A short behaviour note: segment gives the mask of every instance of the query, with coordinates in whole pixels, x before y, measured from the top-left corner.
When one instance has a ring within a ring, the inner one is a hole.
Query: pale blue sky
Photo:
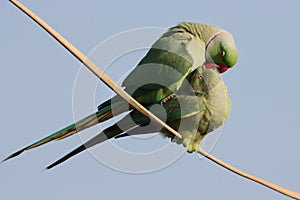
[[[52,26],[83,52],[87,54],[98,44],[113,35],[132,28],[151,27],[169,28],[180,21],[191,21],[215,24],[233,32],[239,52],[239,60],[235,68],[223,75],[232,101],[232,113],[212,154],[221,159],[245,171],[288,188],[300,192],[300,160],[298,155],[300,139],[298,125],[300,108],[299,71],[300,39],[299,12],[300,2],[296,0],[278,1],[216,1],[143,1],[120,2],[113,0],[103,3],[96,1],[21,1]],[[156,172],[138,175],[119,172],[104,166],[86,152],[50,171],[41,171],[45,166],[80,144],[79,138],[75,136],[67,140],[50,144],[27,153],[20,157],[0,165],[0,178],[1,198],[6,199],[100,199],[189,199],[289,199],[282,195],[233,174],[205,159],[199,160],[195,154],[186,154],[171,165]],[[1,59],[0,88],[1,93],[0,118],[2,123],[0,160],[16,150],[68,124],[73,122],[72,97],[73,87],[80,63],[49,35],[7,1],[0,1],[0,12],[1,35],[0,40]],[[137,54],[129,57],[124,65],[137,63],[143,54]],[[104,94],[110,94],[107,88]]]

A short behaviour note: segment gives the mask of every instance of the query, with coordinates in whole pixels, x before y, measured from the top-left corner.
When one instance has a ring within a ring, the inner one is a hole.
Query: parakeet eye
[[[225,52],[223,49],[220,53],[220,56],[223,57],[224,57],[226,53]]]
[[[203,74],[199,74],[198,77],[199,81],[200,80],[204,78]]]

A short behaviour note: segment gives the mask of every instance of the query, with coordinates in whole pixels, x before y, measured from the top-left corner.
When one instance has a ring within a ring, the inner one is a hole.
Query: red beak
[[[228,70],[228,66],[224,65],[225,64],[220,64],[218,68],[217,68],[219,72],[219,73],[223,73]]]

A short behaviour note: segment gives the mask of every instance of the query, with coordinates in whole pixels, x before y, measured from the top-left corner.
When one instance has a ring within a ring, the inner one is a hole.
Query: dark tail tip
[[[44,171],[48,170],[54,167],[60,163],[55,162],[43,169],[43,171]]]
[[[86,149],[87,148],[83,145],[80,146],[66,155],[61,158],[48,166],[43,170],[48,170],[58,165],[72,157],[77,154]]]
[[[2,159],[1,163],[6,161],[19,155],[24,152],[24,149],[20,150],[12,154],[3,160]]]

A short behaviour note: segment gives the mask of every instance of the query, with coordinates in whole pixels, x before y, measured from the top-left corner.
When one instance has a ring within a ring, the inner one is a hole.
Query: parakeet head
[[[221,79],[221,77],[217,70],[213,69],[206,69],[206,67],[202,67],[199,67],[195,70],[189,75],[188,80],[195,93],[207,93],[214,88],[215,88],[216,84],[218,84]]]
[[[238,57],[237,49],[236,48],[232,35],[228,32],[224,30],[221,30],[215,34],[210,38],[206,44],[206,52],[207,68],[210,68],[217,67],[218,71],[221,73],[225,72],[228,69],[232,67],[236,64]]]
[[[207,69],[217,68],[220,73],[222,73],[236,64],[238,57],[237,50],[232,36],[229,32],[214,25],[197,23],[189,22],[180,22],[178,26],[171,29],[177,31],[187,32],[191,34],[196,38],[203,42],[205,49],[205,65]]]

